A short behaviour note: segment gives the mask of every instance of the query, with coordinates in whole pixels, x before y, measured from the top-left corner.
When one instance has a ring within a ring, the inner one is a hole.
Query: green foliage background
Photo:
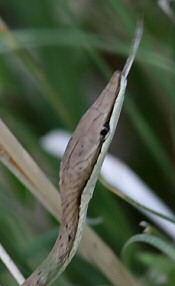
[[[1,0],[0,5],[0,15],[8,25],[11,31],[20,43],[19,49],[15,50],[4,40],[4,36],[0,32],[0,114],[5,123],[34,158],[57,187],[59,180],[59,161],[46,153],[41,147],[40,142],[41,137],[52,129],[61,128],[73,131],[81,116],[99,94],[115,70],[122,69],[129,51],[139,15],[144,13],[144,35],[138,55],[129,77],[126,100],[117,131],[110,151],[131,166],[150,187],[175,211],[175,186],[174,163],[175,117],[175,30],[174,21],[164,13],[156,1],[86,0],[82,1],[64,0],[16,0]],[[0,241],[26,277],[29,275],[47,254],[54,242],[58,233],[58,224],[28,191],[4,166],[0,165]],[[115,196],[98,183],[93,199],[90,204],[88,217],[103,217],[103,223],[93,227],[118,256],[126,241],[135,234],[143,232],[138,223],[146,218],[125,202]],[[139,247],[135,247],[128,259],[127,267],[144,283],[151,286],[162,285],[174,286],[175,280],[175,266],[170,259],[151,247],[139,243]],[[110,285],[106,277],[97,269],[83,260],[77,255],[65,272],[53,285]],[[0,267],[0,284],[12,286],[17,284],[1,262]],[[155,231],[158,236],[163,234]],[[160,283],[160,277],[165,282]]]

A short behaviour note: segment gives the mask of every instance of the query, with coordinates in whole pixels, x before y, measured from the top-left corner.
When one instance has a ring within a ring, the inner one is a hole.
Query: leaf
[[[169,242],[155,236],[144,234],[139,234],[130,238],[125,244],[122,250],[122,256],[124,261],[127,255],[127,251],[129,247],[130,246],[134,243],[139,243],[137,242],[145,243],[154,247],[158,250],[165,254],[167,256],[174,262],[175,262],[175,249]]]

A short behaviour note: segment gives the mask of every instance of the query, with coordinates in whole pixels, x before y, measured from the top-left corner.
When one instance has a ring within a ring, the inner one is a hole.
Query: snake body
[[[117,114],[117,119],[118,119],[120,112],[116,112],[114,106],[117,106],[121,110],[126,81],[120,72],[115,72],[108,84],[99,97],[81,119],[73,135],[68,144],[65,152],[63,158],[60,171],[60,185],[62,208],[62,216],[60,229],[60,233],[56,242],[48,257],[46,259],[33,273],[24,283],[23,286],[40,286],[49,285],[66,267],[74,255],[81,239],[87,211],[88,204],[92,196],[95,185],[106,153],[115,131],[115,126],[111,124],[111,118]],[[115,101],[117,101],[118,105],[114,105]],[[117,124],[117,120],[115,120],[115,125]]]
[[[23,286],[43,286],[50,285],[53,280],[61,273],[62,273],[73,257],[77,249],[82,236],[88,205],[93,193],[98,176],[105,156],[114,134],[124,99],[124,94],[127,82],[127,76],[130,69],[141,38],[142,31],[139,29],[134,42],[132,54],[128,59],[122,72],[116,71],[107,85],[101,94],[81,119],[74,133],[67,146],[62,162],[60,172],[60,185],[62,208],[62,217],[61,221],[60,232],[55,244],[48,256],[44,261],[23,284]]]

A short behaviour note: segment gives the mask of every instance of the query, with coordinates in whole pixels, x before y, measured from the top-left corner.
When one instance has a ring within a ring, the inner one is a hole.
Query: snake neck
[[[43,262],[32,274],[23,284],[22,286],[42,286],[49,285],[52,281],[56,279],[59,274],[64,271],[64,270],[74,255],[76,251],[77,247],[75,249],[74,246],[77,234],[77,230],[79,222],[79,218],[80,200],[76,195],[76,193],[70,195],[68,201],[62,201],[62,216],[60,229],[60,233],[56,241],[56,242],[48,256]],[[78,247],[78,242],[76,243]],[[78,241],[80,240],[79,237]]]

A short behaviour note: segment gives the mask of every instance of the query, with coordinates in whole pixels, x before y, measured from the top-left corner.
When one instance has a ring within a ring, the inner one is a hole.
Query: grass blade
[[[170,258],[171,258],[174,263],[175,261],[175,248],[169,243],[163,240],[162,239],[152,235],[143,234],[139,234],[132,237],[128,240],[124,246],[123,251],[122,249],[122,253],[123,259],[126,255],[126,254],[128,247],[134,243],[141,242],[148,244],[154,247],[159,250]]]
[[[0,257],[1,259],[4,263],[8,269],[11,273],[12,275],[18,283],[20,286],[25,280],[23,276],[8,254],[1,244],[0,245]]]
[[[61,215],[60,198],[59,193],[56,189],[50,182],[31,157],[26,151],[20,144],[10,131],[1,120],[0,123],[0,150],[1,160],[14,174],[42,203],[51,213],[53,215],[59,220]],[[89,261],[93,261],[103,272],[114,285],[123,286],[128,285],[135,286],[139,286],[139,284],[132,276],[123,266],[113,252],[100,238],[93,230],[86,226],[84,233],[82,241],[79,248],[82,255],[85,259]]]
[[[1,37],[14,53],[21,62],[24,67],[30,72],[30,76],[34,79],[38,87],[50,102],[55,109],[57,113],[65,124],[66,125],[70,128],[72,128],[72,121],[66,107],[61,99],[59,95],[50,83],[41,69],[29,52],[25,49],[21,47],[21,45],[15,37],[13,33],[9,30],[7,26],[1,17],[0,18],[0,29]]]

